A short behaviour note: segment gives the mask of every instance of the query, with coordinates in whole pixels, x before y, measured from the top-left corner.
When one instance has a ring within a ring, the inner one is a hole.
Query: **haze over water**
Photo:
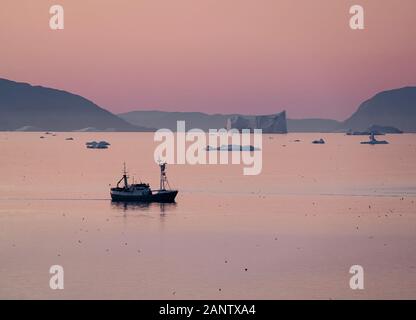
[[[257,176],[244,176],[242,165],[168,165],[168,177],[172,186],[179,190],[176,204],[116,205],[110,202],[109,189],[120,178],[123,162],[127,163],[130,174],[157,189],[159,172],[153,158],[153,133],[58,133],[39,140],[41,133],[20,133],[0,132],[0,298],[45,298],[186,299],[209,298],[215,299],[344,298],[416,298],[416,184],[416,142],[414,134],[386,135],[389,145],[371,146],[358,144],[367,137],[336,134],[263,135],[263,172]],[[363,265],[365,272],[365,291],[354,291],[349,288],[349,268],[356,264]],[[49,267],[54,264],[63,265],[65,272],[65,289],[52,291],[49,287]],[[85,149],[85,141],[106,140],[112,144],[108,150]],[[326,145],[312,145],[311,141],[322,136],[326,141]],[[66,137],[73,137],[75,141],[65,141]]]

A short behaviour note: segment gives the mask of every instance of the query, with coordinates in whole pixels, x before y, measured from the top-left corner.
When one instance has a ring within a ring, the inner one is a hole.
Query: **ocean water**
[[[0,299],[82,299],[86,298],[103,299],[339,299],[416,298],[416,134],[386,135],[389,145],[369,146],[358,143],[368,138],[338,134],[305,134],[263,135],[263,172],[256,176],[243,176],[243,165],[168,165],[168,176],[171,186],[180,190],[175,204],[123,205],[110,203],[109,189],[120,177],[124,161],[128,165],[129,175],[158,188],[159,170],[153,159],[153,152],[158,143],[154,142],[152,133],[58,133],[54,136],[37,133],[22,133],[1,132],[0,137]],[[365,273],[365,290],[352,290],[349,285],[351,265],[362,265]],[[50,290],[49,267],[60,264],[64,269],[64,290]],[[112,145],[106,150],[85,149],[85,141],[108,140]],[[310,141],[322,137],[328,143],[314,146]]]

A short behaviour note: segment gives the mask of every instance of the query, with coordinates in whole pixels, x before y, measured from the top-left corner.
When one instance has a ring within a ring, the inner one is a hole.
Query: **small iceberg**
[[[349,135],[371,135],[373,132],[374,134],[375,135],[396,134],[401,134],[404,132],[399,129],[391,126],[371,125],[367,130],[363,131],[354,131],[350,129],[348,130],[346,134]]]
[[[381,141],[375,139],[374,133],[371,133],[370,137],[369,135],[369,141],[365,141],[360,143],[363,144],[368,144],[372,145],[381,144],[389,144],[388,142],[384,140],[379,140]]]
[[[246,146],[236,145],[222,145],[219,147],[212,147],[208,145],[206,148],[206,151],[260,151],[260,149],[255,147],[251,145]]]
[[[385,134],[378,131],[370,131],[372,130],[364,131],[353,131],[349,130],[346,134],[346,135],[353,136],[367,136],[372,134],[377,135],[383,135]]]
[[[384,134],[402,134],[403,132],[403,131],[395,127],[389,126],[373,125],[367,129],[371,132],[378,132]]]
[[[111,144],[105,141],[95,142],[97,141],[93,141],[91,142],[86,142],[86,147],[90,149],[107,149],[109,145]]]
[[[313,144],[325,144],[325,143],[324,139],[320,138],[322,139],[312,141]]]
[[[34,126],[24,126],[22,127],[17,129],[14,131],[23,132],[38,132],[43,131],[42,129]]]
[[[101,131],[94,127],[87,127],[85,128],[80,129],[76,130],[72,130],[75,132],[97,132]]]

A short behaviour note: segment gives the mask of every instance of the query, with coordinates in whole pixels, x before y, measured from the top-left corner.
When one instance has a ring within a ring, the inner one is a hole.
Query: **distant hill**
[[[207,131],[210,129],[215,129],[226,128],[228,119],[238,117],[255,118],[251,115],[231,114],[209,114],[198,112],[176,112],[154,111],[134,111],[125,113],[117,115],[121,118],[135,125],[144,126],[149,126],[157,129],[166,128],[175,131],[177,126],[177,121],[185,120],[186,129],[198,128]]]
[[[416,132],[416,87],[406,87],[379,93],[370,99],[362,103],[354,114],[349,118],[342,122],[329,119],[287,119],[287,124],[288,132],[345,132],[349,130],[356,131],[366,131],[370,128],[375,126],[382,127],[389,127],[398,128],[394,131]],[[174,112],[152,111],[134,111],[126,113],[120,114],[120,117],[133,124],[143,126],[150,126],[156,128],[168,128],[175,131],[177,120],[185,120],[188,128],[200,128],[204,130],[211,128],[216,129],[224,127],[228,118],[236,116],[246,116],[237,114],[217,114],[211,115],[198,112]]]
[[[118,114],[119,117],[134,125],[143,126],[147,126],[158,129],[165,128],[174,131],[176,130],[178,120],[184,120],[186,125],[186,129],[198,128],[203,130],[225,128],[226,124],[228,118],[237,115],[235,114],[215,114],[211,115],[199,112],[175,112],[153,111],[133,111],[125,113]]]
[[[224,128],[229,118],[238,117],[253,117],[239,114],[208,114],[199,112],[134,111],[121,114],[117,116],[82,97],[65,91],[16,82],[0,78],[0,131],[18,130],[23,131],[154,131],[154,129],[165,128],[176,130],[176,121],[185,119],[187,129],[198,128],[205,130]],[[393,127],[405,132],[416,132],[416,87],[405,87],[379,93],[370,99],[362,103],[354,114],[343,122],[327,119],[287,119],[287,128],[289,132],[329,132],[364,131],[373,126],[386,127]]]
[[[172,130],[176,130],[176,121],[181,120],[185,120],[188,129],[195,128],[199,128],[205,131],[209,129],[217,129],[226,127],[227,119],[238,116],[247,117],[247,115],[233,114],[209,114],[198,112],[176,112],[154,111],[133,111],[130,112],[119,114],[120,117],[135,125],[144,126],[148,126],[159,129],[162,128],[166,128]],[[341,123],[335,120],[321,119],[287,119],[288,132],[332,132],[337,130]]]
[[[343,122],[342,127],[343,129],[360,130],[364,130],[374,125],[383,126],[389,126],[397,128],[405,132],[416,132],[416,87],[406,87],[387,91],[376,94],[375,96],[361,104],[358,109],[350,118]]]
[[[149,131],[149,128],[141,128],[133,125],[121,119],[115,115],[101,108],[92,102],[80,96],[64,91],[11,81],[6,79],[0,79],[0,131],[7,131],[11,130],[32,131],[45,130],[54,131],[65,131],[80,130],[93,127],[100,131]]]

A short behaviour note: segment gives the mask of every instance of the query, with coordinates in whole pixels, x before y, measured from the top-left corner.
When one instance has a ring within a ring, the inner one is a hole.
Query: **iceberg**
[[[251,130],[257,129],[261,129],[263,133],[280,133],[284,134],[288,132],[287,131],[286,113],[285,111],[274,115],[268,115],[256,116],[248,117],[239,115],[228,118],[226,126],[227,130],[236,129],[240,131],[247,129]]]
[[[208,146],[206,147],[206,151],[259,151],[262,150],[258,148],[251,145],[246,146],[236,145],[222,145],[219,147],[214,147]]]

